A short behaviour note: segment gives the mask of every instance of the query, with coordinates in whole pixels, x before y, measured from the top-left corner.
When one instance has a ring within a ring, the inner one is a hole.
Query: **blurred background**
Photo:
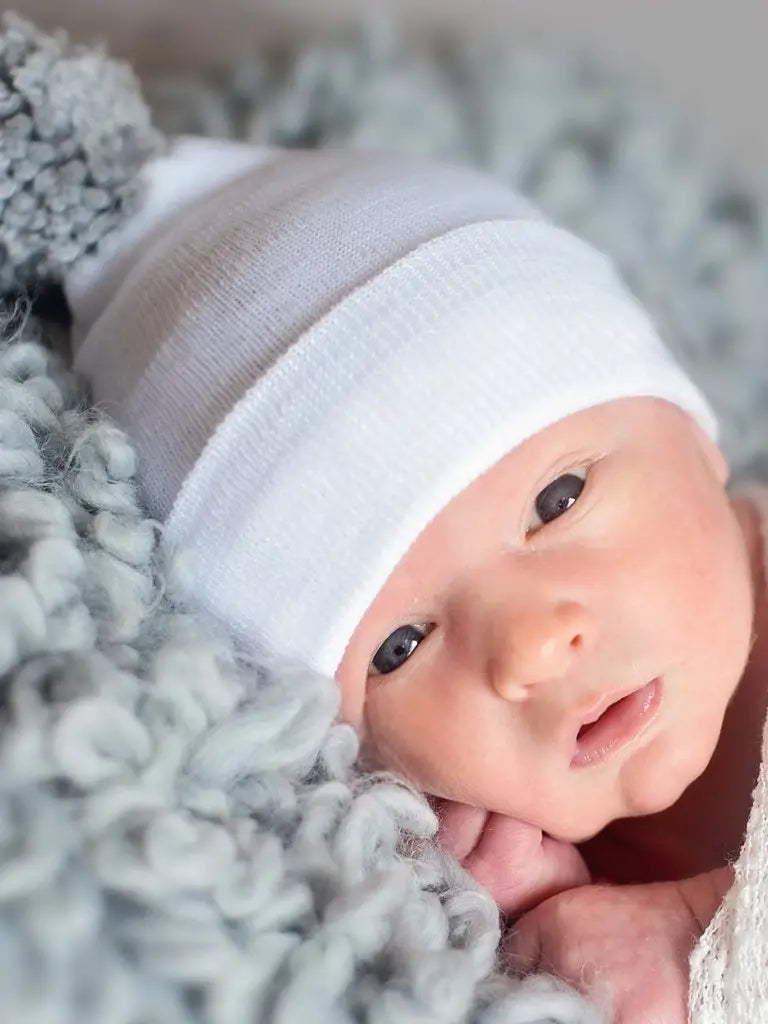
[[[768,79],[765,42],[768,37],[768,3],[764,0],[377,0],[257,0],[66,0],[18,0],[9,6],[45,27],[66,27],[81,41],[106,40],[112,52],[126,57],[143,70],[197,71],[216,68],[250,51],[302,38],[327,36],[376,9],[391,15],[416,39],[447,40],[468,35],[503,36],[514,45],[573,50],[595,57],[603,66],[631,77],[659,100],[671,102],[686,115],[699,139],[725,160],[744,183],[765,197],[768,193],[768,133],[764,124]]]

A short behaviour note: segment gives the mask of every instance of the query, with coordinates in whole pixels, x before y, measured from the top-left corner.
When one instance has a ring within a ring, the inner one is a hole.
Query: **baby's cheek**
[[[407,757],[403,758],[403,744],[400,738],[396,724],[396,716],[392,715],[388,723],[374,697],[366,703],[358,731],[360,739],[360,760],[368,770],[384,770],[398,773],[420,785],[420,780],[415,778]]]
[[[360,734],[364,728],[364,709],[366,697],[366,681],[355,669],[354,659],[345,655],[335,674],[335,678],[340,694],[340,707],[338,715],[338,720],[350,725]]]
[[[397,773],[427,792],[441,792],[445,772],[434,766],[445,760],[435,753],[441,750],[439,737],[428,723],[429,717],[421,708],[411,708],[411,702],[392,693],[395,688],[385,683],[377,689],[375,685],[371,687],[354,721],[352,717],[344,719],[356,729],[360,743],[359,764],[369,771],[383,770]]]
[[[358,762],[361,768],[368,771],[393,771],[397,770],[391,764],[387,763],[387,759],[383,756],[375,743],[369,735],[359,731],[360,743],[359,749]]]
[[[751,591],[750,570],[741,537],[734,531],[732,522],[724,522],[713,514],[708,522],[702,522],[687,546],[681,537],[680,553],[688,559],[675,564],[669,575],[670,597],[679,610],[675,618],[663,619],[669,628],[677,624],[680,643],[688,642],[692,651],[705,651],[707,662],[725,676],[740,675],[748,656],[754,610]],[[703,636],[707,638],[707,644],[700,643]]]

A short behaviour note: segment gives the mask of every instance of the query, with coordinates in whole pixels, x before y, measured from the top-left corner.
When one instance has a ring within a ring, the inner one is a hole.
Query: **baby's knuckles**
[[[588,884],[591,880],[586,864],[574,845],[546,836],[538,828],[520,822],[518,842],[511,841],[509,845],[510,853],[506,871],[499,873],[497,863],[493,860],[486,864],[481,857],[466,865],[473,877],[489,891],[502,912],[508,915],[520,915],[555,895]],[[512,819],[503,818],[507,833],[515,824]]]
[[[545,835],[540,828],[510,816],[495,813],[489,815],[468,805],[431,796],[427,799],[439,817],[438,841],[444,850],[457,858],[464,867],[491,895],[503,914],[517,916],[533,908],[552,896],[590,882],[591,876],[584,860],[574,844]],[[485,820],[478,837],[477,832],[479,818]]]
[[[612,1024],[687,1024],[689,954],[717,907],[718,882],[699,876],[679,882],[670,882],[628,886],[588,885],[554,896],[523,916],[509,931],[503,949],[510,969],[516,973],[537,969],[560,976],[608,1011]]]

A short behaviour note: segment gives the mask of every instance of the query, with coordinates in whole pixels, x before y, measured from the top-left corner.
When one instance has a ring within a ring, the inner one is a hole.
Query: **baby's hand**
[[[590,882],[590,874],[581,855],[573,844],[552,838],[534,826],[511,817],[486,812],[460,803],[430,797],[430,802],[437,813],[440,823],[438,841],[443,848],[457,858],[465,868],[491,895],[503,913],[510,916],[519,915],[554,895]]]
[[[627,886],[588,885],[552,897],[521,918],[508,931],[503,947],[509,968],[517,974],[541,969],[564,979],[607,1011],[611,1024],[686,1024],[688,1017],[689,954],[713,916],[733,877],[730,867],[679,881]]]

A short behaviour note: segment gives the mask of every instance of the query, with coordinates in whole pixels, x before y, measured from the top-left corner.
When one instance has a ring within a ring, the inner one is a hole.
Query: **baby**
[[[666,1021],[685,1020],[686,955],[727,891],[747,820],[766,710],[762,526],[768,507],[758,490],[730,495],[711,408],[672,358],[604,255],[550,223],[524,199],[476,170],[379,154],[281,151],[186,138],[148,168],[146,205],[108,247],[69,276],[77,366],[91,381],[95,401],[128,430],[139,452],[145,498],[172,541],[186,549],[197,592],[248,649],[297,660],[339,681],[342,718],[358,730],[366,763],[400,772],[426,791],[439,814],[441,841],[493,895],[510,917],[528,910],[512,933],[509,955],[518,966],[545,965],[591,990],[579,966],[593,956],[625,1022],[648,1019],[647,970],[675,963],[657,1007]],[[588,915],[597,909],[611,924],[589,934]],[[638,935],[654,937],[647,954],[636,953]]]

